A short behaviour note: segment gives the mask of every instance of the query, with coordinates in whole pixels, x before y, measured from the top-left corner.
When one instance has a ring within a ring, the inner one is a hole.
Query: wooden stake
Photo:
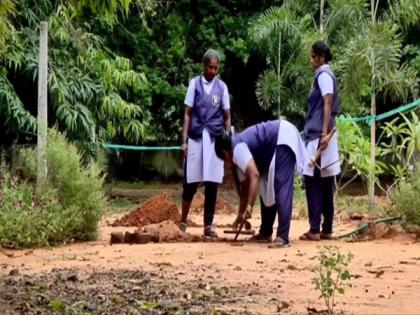
[[[39,59],[38,86],[38,105],[37,128],[38,135],[37,140],[37,184],[38,188],[42,187],[45,183],[47,176],[47,160],[46,156],[47,138],[47,131],[48,125],[47,114],[48,104],[47,106],[48,86],[48,22],[41,22],[40,25]]]

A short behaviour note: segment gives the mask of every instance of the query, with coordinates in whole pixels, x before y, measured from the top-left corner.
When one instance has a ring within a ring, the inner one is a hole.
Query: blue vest
[[[278,133],[280,121],[279,120],[275,120],[257,124],[246,129],[243,132],[233,135],[232,140],[232,146],[233,148],[238,144],[243,142],[247,144],[252,155],[259,172],[262,174],[268,173],[269,167],[277,146]]]
[[[212,137],[223,134],[225,128],[224,123],[223,94],[224,90],[222,81],[218,78],[214,78],[215,81],[209,94],[206,94],[203,87],[202,75],[195,77],[195,93],[192,117],[190,127],[188,132],[188,136],[193,139],[198,139],[202,138],[203,129],[206,128],[209,133]]]
[[[308,102],[308,109],[304,128],[305,140],[307,142],[319,138],[322,132],[323,118],[323,112],[324,102],[323,98],[318,82],[318,78],[321,73],[325,72],[330,75],[333,80],[333,101],[330,120],[328,130],[329,132],[335,125],[335,117],[337,116],[339,108],[339,96],[337,83],[336,78],[334,74],[330,68],[324,68],[324,69],[316,71],[314,80],[313,87],[309,95]]]

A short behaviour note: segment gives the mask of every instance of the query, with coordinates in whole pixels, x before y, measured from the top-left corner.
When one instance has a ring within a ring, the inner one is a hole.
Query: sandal
[[[331,240],[333,239],[332,234],[333,233],[320,233],[320,239],[325,240]]]
[[[309,231],[303,234],[299,237],[299,240],[314,241],[319,241],[320,239],[320,233],[313,233]]]

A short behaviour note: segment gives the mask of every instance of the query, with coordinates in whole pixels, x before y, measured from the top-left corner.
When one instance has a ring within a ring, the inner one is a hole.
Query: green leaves
[[[296,16],[294,16],[293,12],[289,10],[284,7],[272,7],[257,17],[257,19],[252,23],[249,31],[251,39],[258,44],[262,42],[268,41],[271,39],[273,34],[276,35],[281,32],[287,40],[294,40],[298,39],[301,35],[297,22],[298,20]]]
[[[285,87],[282,86],[282,82],[280,82],[276,72],[273,70],[268,70],[260,74],[256,87],[256,94],[260,107],[266,110],[271,108],[272,106],[277,104],[280,94],[285,95],[286,91]]]
[[[420,163],[417,163],[414,168],[414,171],[410,173],[399,182],[397,189],[393,190],[391,195],[393,204],[395,208],[399,213],[404,214],[404,216],[406,223],[420,226],[420,202],[418,193],[420,189]]]
[[[38,24],[40,20],[49,19],[49,106],[52,110],[51,121],[62,129],[66,130],[69,137],[75,140],[91,141],[93,137],[98,141],[108,141],[115,137],[120,136],[136,143],[145,138],[148,115],[137,101],[141,99],[139,95],[147,84],[146,75],[133,69],[132,63],[129,59],[115,55],[107,49],[100,37],[90,32],[90,25],[79,21],[78,12],[71,2],[54,6],[54,1],[40,0],[30,4],[18,1],[19,10],[17,30],[13,29],[12,45],[5,51],[5,73],[16,74],[19,80],[26,80],[27,84],[37,85],[38,65]],[[35,120],[25,109],[29,106],[36,107],[36,95],[31,95],[35,100],[32,104],[23,104],[16,92],[12,83],[8,81],[7,74],[0,74],[0,107],[6,118],[6,123],[11,131],[35,131]],[[85,2],[81,6],[92,5],[99,10],[104,9],[105,2]],[[117,1],[117,7],[129,5],[126,1]],[[110,130],[110,132],[96,132],[99,130]],[[108,3],[110,9],[114,4]]]
[[[14,16],[15,12],[15,4],[14,0],[2,0],[0,3],[0,61],[1,59],[1,54],[5,48],[6,44],[6,42],[10,37],[13,28],[11,18]]]
[[[113,25],[117,20],[117,14],[120,13],[124,16],[127,16],[129,12],[130,6],[137,4],[135,3],[149,2],[151,1],[129,0],[106,0],[108,1],[100,0],[75,0],[71,2],[73,2],[80,15],[81,11],[85,9],[91,9],[92,13],[98,16],[101,21],[109,25]]]
[[[5,114],[6,118],[6,123],[10,130],[15,131],[20,130],[28,132],[35,132],[36,128],[36,121],[34,117],[26,110],[23,104],[17,95],[13,87],[5,75],[0,75],[0,111]]]
[[[382,142],[381,147],[382,147],[381,154],[382,158],[387,158],[395,164],[389,164],[389,168],[398,181],[404,178],[408,174],[410,170],[413,170],[416,163],[416,155],[420,150],[420,126],[419,119],[416,113],[412,111],[409,116],[402,114],[398,117],[387,123],[382,128],[382,133],[380,138],[384,138],[387,140]],[[402,116],[403,121],[400,120]]]
[[[306,17],[298,18],[294,11],[290,9],[287,3],[281,7],[274,7],[267,10],[258,16],[251,24],[249,28],[249,38],[257,45],[257,49],[261,51],[266,58],[270,68],[260,74],[256,86],[256,94],[260,107],[266,110],[272,108],[276,108],[279,116],[280,112],[284,115],[290,114],[289,108],[294,106],[299,103],[299,99],[300,93],[292,93],[290,87],[293,86],[296,90],[293,91],[306,89],[298,83],[307,83],[307,80],[301,80],[301,74],[307,74],[302,69],[301,57],[300,52],[304,46],[304,40],[305,32],[308,26]]]
[[[368,180],[369,173],[372,171],[375,177],[375,181],[378,181],[378,176],[383,173],[386,168],[385,164],[378,160],[373,166],[370,157],[370,145],[369,138],[364,135],[361,125],[354,122],[337,122],[337,126],[339,139],[340,153],[340,162],[343,174],[349,172],[354,175],[350,180],[345,183],[342,183],[343,177],[340,177],[338,184],[338,191],[342,190],[357,177],[361,177],[364,182]],[[383,153],[379,147],[375,154],[379,156]]]
[[[335,298],[336,292],[343,294],[345,293],[345,287],[349,285],[348,281],[350,281],[352,277],[348,269],[349,264],[354,258],[353,254],[349,253],[346,255],[342,254],[337,246],[323,246],[318,253],[318,260],[319,264],[313,271],[316,276],[312,280],[316,290],[320,291],[320,295],[319,298],[324,300],[330,314],[334,314]]]
[[[31,183],[14,178],[7,174],[0,181],[0,188],[1,192],[0,201],[0,245],[16,248],[20,248],[52,245],[56,243],[63,243],[73,240],[92,240],[96,238],[98,229],[98,224],[106,205],[105,197],[102,191],[103,178],[97,165],[93,163],[83,165],[81,154],[74,145],[70,145],[63,135],[54,130],[50,130],[48,138],[47,157],[49,165],[47,185],[40,191],[36,191]],[[25,178],[34,178],[36,173],[36,152],[32,149],[26,149],[21,153],[22,161],[22,173]]]
[[[49,307],[56,311],[64,311],[65,309],[65,305],[63,301],[59,300],[51,300],[49,303]]]
[[[414,25],[420,21],[420,0],[391,0],[389,10],[386,14],[386,17],[394,22],[399,24],[404,32],[411,26]]]

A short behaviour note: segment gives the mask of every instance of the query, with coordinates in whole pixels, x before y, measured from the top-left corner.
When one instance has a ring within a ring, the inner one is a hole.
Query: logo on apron
[[[216,107],[220,106],[220,96],[218,95],[212,95],[212,105]]]

